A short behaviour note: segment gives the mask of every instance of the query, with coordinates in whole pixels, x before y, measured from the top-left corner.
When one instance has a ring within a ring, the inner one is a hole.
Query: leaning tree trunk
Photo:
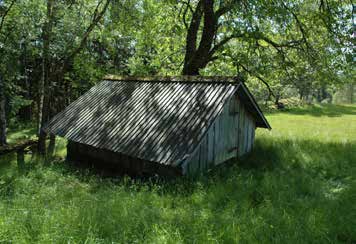
[[[5,86],[1,76],[0,77],[0,146],[3,146],[7,144],[6,135],[6,119],[5,102],[6,104],[5,97]]]

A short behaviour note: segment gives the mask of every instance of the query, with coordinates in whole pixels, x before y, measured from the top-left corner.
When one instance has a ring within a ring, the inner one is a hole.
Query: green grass
[[[36,129],[34,124],[30,123],[29,123],[18,126],[16,126],[18,127],[9,129],[8,133],[7,142],[10,144],[14,143],[18,141],[29,139],[32,139],[36,133]]]
[[[0,242],[26,243],[30,242],[51,243],[112,243],[140,242],[153,243],[235,243],[356,243],[356,106],[327,105],[291,109],[285,112],[277,112],[266,115],[273,128],[269,131],[258,129],[254,152],[236,164],[226,165],[196,180],[180,179],[168,182],[152,180],[148,181],[133,180],[127,177],[115,179],[104,179],[86,172],[78,172],[58,160],[50,166],[43,166],[35,160],[27,159],[27,172],[17,172],[13,156],[0,160],[7,166],[0,169]],[[65,156],[64,143],[62,140],[57,149],[61,156]]]

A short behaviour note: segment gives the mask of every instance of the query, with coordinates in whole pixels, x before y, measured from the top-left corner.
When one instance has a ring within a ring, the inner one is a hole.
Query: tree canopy
[[[235,75],[240,76],[253,87],[259,101],[273,99],[277,102],[282,97],[288,94],[297,95],[302,99],[312,96],[320,101],[326,98],[338,87],[348,83],[353,84],[353,6],[351,1],[327,0],[301,0],[295,1],[265,0],[87,0],[1,0],[0,4],[0,100],[2,119],[2,128],[6,127],[5,122],[11,120],[25,119],[30,120],[37,119],[39,128],[52,116],[108,73],[124,75]]]

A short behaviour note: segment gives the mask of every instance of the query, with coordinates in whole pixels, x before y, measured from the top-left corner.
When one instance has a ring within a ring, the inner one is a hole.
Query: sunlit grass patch
[[[34,138],[36,134],[36,129],[34,124],[30,123],[29,124],[25,124],[17,128],[12,128],[8,130],[7,142],[10,144],[23,140],[30,139]]]

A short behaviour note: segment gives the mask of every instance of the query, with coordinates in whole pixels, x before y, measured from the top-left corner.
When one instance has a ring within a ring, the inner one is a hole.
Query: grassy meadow
[[[346,105],[316,105],[265,114],[273,129],[269,130],[257,129],[255,146],[252,153],[238,162],[233,162],[220,167],[197,179],[180,179],[165,181],[156,179],[146,180],[132,179],[128,177],[104,178],[83,170],[72,168],[63,161],[65,154],[65,141],[61,139],[56,148],[57,158],[50,164],[46,164],[31,155],[26,155],[26,169],[19,170],[16,166],[15,154],[0,158],[0,243],[143,243],[356,243],[356,106]],[[30,136],[31,128],[24,128],[20,131],[10,133],[10,141],[26,136]]]

